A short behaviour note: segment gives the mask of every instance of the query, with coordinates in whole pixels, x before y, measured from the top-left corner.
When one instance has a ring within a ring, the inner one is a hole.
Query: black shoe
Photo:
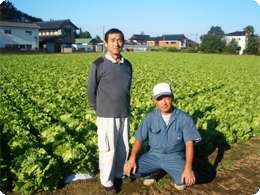
[[[115,191],[114,186],[109,187],[105,187],[103,186],[106,193],[112,195],[116,194],[116,189]]]
[[[124,175],[122,179],[122,182],[125,183],[130,183],[131,182],[131,178],[125,175]]]

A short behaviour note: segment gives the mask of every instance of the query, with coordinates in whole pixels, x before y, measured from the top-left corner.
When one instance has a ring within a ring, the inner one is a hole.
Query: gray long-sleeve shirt
[[[121,63],[119,63],[108,54],[99,58],[94,62],[92,64],[90,68],[88,81],[87,90],[88,99],[90,107],[96,111],[96,116],[101,117],[109,118],[126,117],[130,115],[130,92],[132,76],[132,67],[131,63],[127,60],[122,58]]]

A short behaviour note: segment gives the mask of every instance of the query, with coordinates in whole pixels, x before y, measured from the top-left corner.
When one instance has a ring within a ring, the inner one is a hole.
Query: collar
[[[120,55],[121,57],[121,62],[120,63],[115,60],[108,52],[105,56],[106,58],[107,59],[113,63],[115,64],[116,63],[120,64],[118,65],[124,64],[124,57],[123,59],[122,55]]]
[[[173,116],[177,116],[179,114],[179,110],[173,106],[173,110],[171,114]],[[161,109],[156,109],[158,110],[155,110],[156,115],[161,116],[162,116],[162,114],[160,110]]]
[[[173,106],[173,110],[171,114],[169,115],[171,115],[169,121],[168,126],[167,124],[167,129],[169,129],[171,125],[177,116],[180,112],[181,111]],[[159,119],[160,117],[163,121],[163,119],[160,109],[156,109],[158,110],[155,110],[155,114],[159,116]]]

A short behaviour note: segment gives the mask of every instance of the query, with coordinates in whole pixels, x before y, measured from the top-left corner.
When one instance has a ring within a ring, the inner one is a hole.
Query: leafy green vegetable
[[[51,156],[42,148],[29,148],[24,154],[15,158],[14,159],[11,164],[11,172],[15,174],[14,180],[13,182],[15,186],[13,190],[19,193],[24,194],[32,194],[36,192],[43,191],[47,191],[52,190],[57,188],[58,181],[61,177],[61,172],[59,166],[59,164],[56,159]]]
[[[0,103],[1,111],[0,116],[1,126],[1,189],[6,189],[8,180],[13,182],[13,191],[26,194],[34,194],[40,191],[55,189],[58,181],[71,174],[84,173],[98,173],[98,154],[95,112],[89,107],[86,93],[88,74],[91,63],[104,53],[95,53],[93,54],[59,55],[35,55],[22,55],[0,56],[1,63],[0,70],[0,86],[1,94]],[[172,87],[175,99],[174,106],[190,114],[194,120],[203,140],[196,146],[197,150],[204,152],[211,151],[220,145],[246,141],[253,135],[260,135],[260,108],[259,57],[251,56],[205,55],[177,53],[149,52],[130,52],[122,54],[133,64],[133,75],[131,93],[130,145],[134,142],[133,135],[141,123],[144,116],[150,111],[157,108],[152,99],[152,90],[155,84],[162,82],[168,82]]]

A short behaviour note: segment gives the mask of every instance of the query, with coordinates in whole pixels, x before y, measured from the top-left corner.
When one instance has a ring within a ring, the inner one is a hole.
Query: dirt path
[[[116,187],[118,191],[118,194],[145,195],[156,194],[170,194],[168,195],[177,194],[193,194],[206,195],[210,194],[219,195],[230,194],[241,195],[239,194],[248,195],[253,195],[257,193],[259,194],[260,184],[260,136],[251,138],[247,143],[236,143],[227,148],[218,148],[208,156],[198,156],[194,161],[194,165],[199,175],[198,184],[192,187],[188,187],[185,191],[178,191],[173,187],[174,183],[168,174],[161,175],[159,180],[153,185],[149,187],[143,185],[143,179],[138,179],[128,184],[121,184],[118,180],[116,183]],[[68,184],[59,189],[52,192],[48,192],[40,193],[41,195],[45,194],[52,195],[63,194],[72,195],[105,194],[101,186],[98,175],[93,179],[75,181]]]

